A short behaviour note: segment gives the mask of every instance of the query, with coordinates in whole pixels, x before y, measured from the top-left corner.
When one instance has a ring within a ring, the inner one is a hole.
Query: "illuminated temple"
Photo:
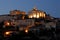
[[[30,18],[45,18],[46,14],[44,11],[39,10],[35,8],[32,9],[32,10],[28,12],[29,19]]]

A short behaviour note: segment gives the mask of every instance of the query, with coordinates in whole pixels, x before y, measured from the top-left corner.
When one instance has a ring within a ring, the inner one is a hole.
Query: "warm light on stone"
[[[44,11],[38,10],[37,10],[34,8],[33,10],[29,12],[28,16],[30,17],[28,18],[45,18],[46,13]]]

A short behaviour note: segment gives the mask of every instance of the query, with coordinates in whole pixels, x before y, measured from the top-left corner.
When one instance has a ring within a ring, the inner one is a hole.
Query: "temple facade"
[[[32,10],[28,12],[29,19],[30,18],[45,18],[46,14],[46,12],[39,10],[35,8],[32,9]]]

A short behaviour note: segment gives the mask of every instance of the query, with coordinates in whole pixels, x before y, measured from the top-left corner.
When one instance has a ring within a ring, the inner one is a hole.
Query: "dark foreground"
[[[56,34],[56,32],[51,30],[48,31],[44,30],[45,31],[36,32],[30,31],[26,33],[25,31],[21,31],[17,32],[17,35],[16,33],[12,33],[12,35],[6,37],[6,35],[4,38],[3,34],[1,35],[0,36],[0,40],[59,40],[60,39],[58,35],[57,35]],[[58,31],[57,33],[58,34]],[[60,34],[59,33],[59,35],[60,35]]]

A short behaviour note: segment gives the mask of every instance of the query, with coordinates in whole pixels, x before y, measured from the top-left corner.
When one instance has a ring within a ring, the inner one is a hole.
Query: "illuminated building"
[[[45,18],[46,14],[44,11],[38,10],[35,8],[32,9],[32,10],[28,12],[29,19],[30,18]]]
[[[21,19],[19,18],[23,19],[25,18],[26,12],[18,10],[12,10],[11,12],[10,10],[10,15],[15,15],[14,18],[17,19]],[[19,17],[19,16],[20,16],[21,17]]]
[[[20,14],[25,15],[25,12],[24,11],[16,10],[12,10],[11,12],[10,10],[10,15],[19,15]]]

